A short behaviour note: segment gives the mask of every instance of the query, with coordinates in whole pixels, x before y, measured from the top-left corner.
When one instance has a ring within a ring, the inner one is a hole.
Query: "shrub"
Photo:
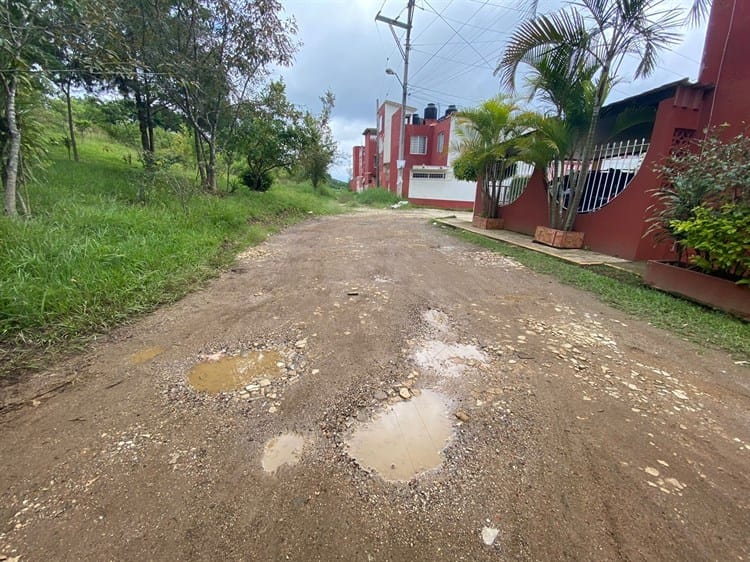
[[[263,172],[257,173],[247,168],[241,175],[242,183],[248,187],[251,191],[264,192],[268,191],[271,187],[273,183],[273,176],[268,172]]]
[[[718,209],[702,205],[694,209],[692,218],[685,220],[672,220],[671,226],[677,236],[681,239],[683,244],[694,251],[689,260],[702,271],[735,280],[739,283],[750,285],[750,207],[736,204],[728,204]]]

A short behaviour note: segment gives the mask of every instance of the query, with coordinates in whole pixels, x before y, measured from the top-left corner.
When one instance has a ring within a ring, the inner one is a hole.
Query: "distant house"
[[[454,117],[457,108],[451,104],[442,116],[438,117],[438,110],[434,103],[428,104],[421,117],[413,107],[407,107],[405,131],[403,185],[400,194],[398,188],[398,173],[397,164],[399,151],[401,112],[401,104],[386,100],[377,110],[377,128],[364,130],[364,145],[353,148],[353,176],[349,187],[356,192],[376,185],[387,189],[415,204],[446,208],[473,209],[476,183],[454,179],[452,165],[457,153],[450,147],[455,138],[456,121]],[[377,152],[373,155],[373,130],[375,135],[374,146]]]

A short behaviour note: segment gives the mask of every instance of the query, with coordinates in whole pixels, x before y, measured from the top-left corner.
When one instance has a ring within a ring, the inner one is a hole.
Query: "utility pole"
[[[397,195],[402,198],[403,192],[403,174],[405,165],[404,146],[405,138],[406,110],[408,79],[408,74],[409,56],[411,48],[411,44],[410,40],[415,4],[415,0],[408,0],[407,9],[407,23],[405,24],[395,19],[385,17],[378,13],[375,18],[376,21],[380,21],[388,24],[394,38],[404,61],[403,80],[401,81],[402,91],[401,117],[399,141],[399,146],[397,166],[398,171],[397,190]],[[398,27],[406,30],[405,47],[402,47],[399,40],[394,27]]]

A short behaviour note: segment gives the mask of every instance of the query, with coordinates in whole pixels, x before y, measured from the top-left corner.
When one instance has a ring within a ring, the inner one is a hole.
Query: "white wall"
[[[476,182],[463,181],[455,179],[450,169],[441,168],[440,171],[445,171],[446,175],[445,179],[432,179],[416,178],[410,177],[409,182],[409,198],[469,202],[474,202],[476,187]],[[423,171],[438,171],[434,167]],[[416,169],[418,172],[424,170]]]

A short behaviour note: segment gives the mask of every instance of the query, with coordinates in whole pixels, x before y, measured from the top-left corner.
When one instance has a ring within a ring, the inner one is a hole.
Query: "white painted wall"
[[[453,177],[452,169],[443,167],[430,167],[426,168],[412,168],[411,172],[445,172],[446,176],[444,179],[434,179],[416,178],[410,177],[409,182],[409,197],[417,199],[429,199],[450,201],[473,202],[475,197],[476,183],[467,181],[458,180]]]

